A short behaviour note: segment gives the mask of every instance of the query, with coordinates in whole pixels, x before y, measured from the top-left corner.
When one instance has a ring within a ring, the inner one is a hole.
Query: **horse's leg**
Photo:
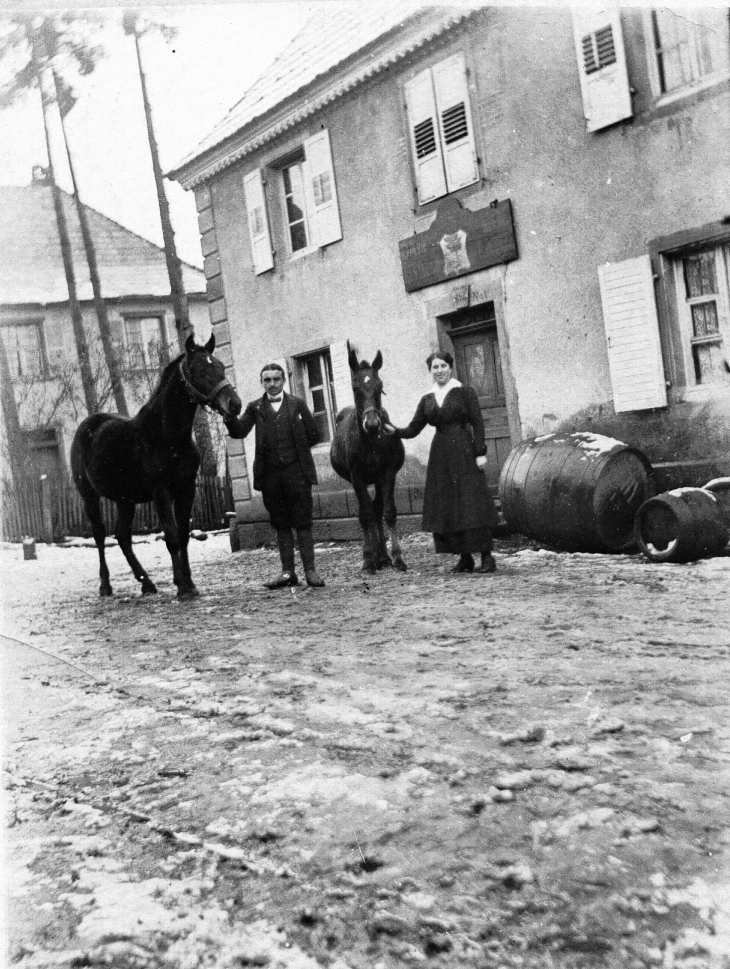
[[[358,501],[359,511],[359,521],[363,534],[363,558],[362,571],[373,575],[377,570],[377,532],[374,521],[372,501],[363,476],[353,471],[351,475],[351,481]]]
[[[105,548],[106,530],[102,516],[99,496],[95,493],[83,496],[84,507],[91,524],[93,537],[98,551],[100,562],[100,580],[99,595],[104,596],[110,596],[112,592],[109,572],[105,557]]]
[[[140,563],[133,552],[132,539],[132,526],[135,510],[135,502],[123,500],[117,502],[117,513],[116,536],[120,547],[137,581],[141,583],[141,591],[143,595],[156,593],[157,589]]]
[[[373,503],[374,522],[377,536],[376,541],[377,564],[379,568],[391,566],[393,564],[388,553],[384,531],[383,520],[383,509],[384,505],[382,487],[380,483],[376,483],[375,488],[375,497]]]
[[[173,580],[177,588],[178,598],[190,598],[198,594],[194,586],[185,574],[181,553],[178,529],[173,510],[171,497],[167,490],[159,488],[155,496],[155,505],[164,534],[167,548],[171,558],[173,571]]]
[[[196,484],[193,477],[191,486],[183,489],[176,497],[174,503],[174,512],[179,542],[182,572],[186,582],[189,595],[198,595],[198,591],[192,579],[188,553],[190,529],[190,518],[195,496]]]
[[[401,571],[407,571],[407,566],[403,559],[397,528],[397,510],[394,495],[397,472],[391,471],[386,474],[383,481],[384,505],[384,517],[390,533],[392,561],[395,567]]]

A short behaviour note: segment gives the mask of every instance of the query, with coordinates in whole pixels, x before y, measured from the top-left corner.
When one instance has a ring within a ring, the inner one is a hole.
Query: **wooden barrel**
[[[714,489],[702,488],[678,488],[650,499],[639,508],[635,521],[635,535],[638,546],[649,559],[656,562],[686,562],[721,554],[730,540],[730,525],[718,494],[714,493]]]
[[[619,441],[597,434],[578,432],[571,434],[552,434],[525,440],[511,452],[500,474],[499,493],[504,517],[512,530],[567,551],[612,552],[624,551],[635,546],[633,527],[637,509],[654,494],[652,465],[642,452]]]

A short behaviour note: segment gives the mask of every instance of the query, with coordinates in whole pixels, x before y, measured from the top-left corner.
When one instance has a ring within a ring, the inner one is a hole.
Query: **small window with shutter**
[[[600,130],[632,116],[633,112],[622,30],[620,7],[596,7],[588,6],[573,9],[573,24],[582,100],[587,131],[592,132]]]
[[[421,72],[405,84],[404,89],[411,147],[419,201],[423,204],[477,182],[479,177],[464,53],[459,53]]]
[[[283,225],[286,236],[286,247],[290,256],[300,256],[328,245],[341,239],[342,234],[335,176],[329,132],[324,130],[305,140],[300,147],[277,165],[279,178]]]

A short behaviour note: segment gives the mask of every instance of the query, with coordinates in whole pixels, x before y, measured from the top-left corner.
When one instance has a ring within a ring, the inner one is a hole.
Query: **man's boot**
[[[266,588],[273,589],[294,586],[298,585],[298,579],[295,572],[293,535],[291,529],[277,530],[278,545],[282,568],[282,574],[274,579],[264,583]]]
[[[300,553],[305,573],[305,578],[308,585],[314,587],[322,587],[326,584],[318,575],[315,568],[315,556],[313,535],[311,529],[298,529],[297,533]]]

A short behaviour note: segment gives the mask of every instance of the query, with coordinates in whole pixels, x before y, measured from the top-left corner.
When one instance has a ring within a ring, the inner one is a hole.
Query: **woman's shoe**
[[[450,570],[454,573],[465,573],[463,572],[471,573],[474,569],[474,558],[469,554],[462,554],[457,564]]]
[[[481,564],[477,571],[483,574],[496,572],[497,568],[495,559],[491,553],[482,553],[481,558]]]

